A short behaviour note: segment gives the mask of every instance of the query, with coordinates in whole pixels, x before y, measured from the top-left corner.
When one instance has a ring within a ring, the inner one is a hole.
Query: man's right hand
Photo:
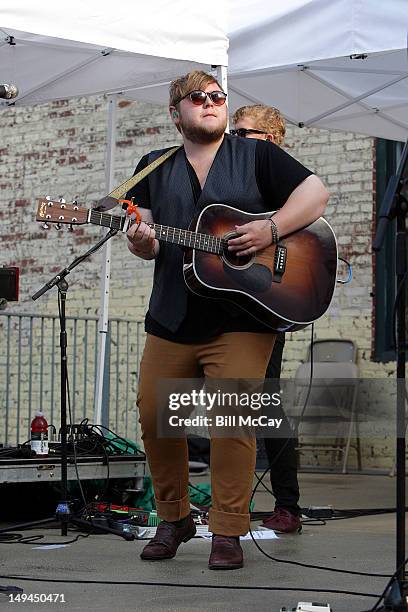
[[[155,238],[155,231],[151,228],[143,220],[139,224],[135,223],[127,230],[128,248],[133,254],[147,260],[154,259],[158,253],[159,245],[158,241]]]

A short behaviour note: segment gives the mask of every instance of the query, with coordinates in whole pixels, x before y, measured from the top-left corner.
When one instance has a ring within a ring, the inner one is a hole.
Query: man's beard
[[[208,129],[208,127],[200,126],[192,126],[182,122],[181,119],[180,125],[183,135],[190,141],[196,144],[207,144],[218,141],[223,135],[225,131],[227,122],[225,120],[225,124],[213,129]]]

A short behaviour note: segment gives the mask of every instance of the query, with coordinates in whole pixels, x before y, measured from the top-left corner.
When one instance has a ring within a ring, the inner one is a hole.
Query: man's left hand
[[[250,222],[246,224],[238,226],[235,226],[235,230],[239,237],[228,240],[228,250],[236,253],[237,256],[242,256],[251,255],[256,252],[263,249],[272,244],[272,238],[271,225],[269,219],[263,219]]]

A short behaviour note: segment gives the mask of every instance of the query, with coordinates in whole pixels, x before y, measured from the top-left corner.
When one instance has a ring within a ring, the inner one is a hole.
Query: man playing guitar
[[[176,245],[158,241],[149,222],[186,229],[195,214],[211,203],[222,202],[245,212],[258,213],[279,209],[273,216],[273,222],[262,217],[236,227],[234,237],[228,241],[228,251],[238,258],[251,256],[287,235],[310,224],[322,215],[328,200],[328,192],[317,177],[277,146],[258,140],[235,138],[225,133],[227,122],[226,95],[212,75],[199,71],[194,71],[173,81],[170,87],[169,116],[182,137],[183,147],[127,194],[139,203],[142,221],[127,230],[128,248],[133,254],[144,259],[155,259],[154,281],[145,326],[147,338],[141,364],[138,403],[143,440],[152,476],[158,514],[162,520],[155,536],[140,554],[143,560],[160,560],[174,557],[180,544],[194,537],[195,527],[191,517],[188,493],[188,462],[186,438],[157,438],[157,413],[162,407],[158,404],[156,390],[161,379],[177,378],[236,379],[263,379],[272,351],[276,335],[270,328],[243,312],[232,311],[220,300],[212,300],[189,293],[183,280],[183,251]],[[209,569],[236,569],[243,566],[243,556],[238,537],[249,530],[249,505],[256,452],[255,437],[213,437],[211,441],[212,502],[209,518],[209,528],[213,535]],[[161,155],[163,151],[154,151],[140,160],[137,171]]]

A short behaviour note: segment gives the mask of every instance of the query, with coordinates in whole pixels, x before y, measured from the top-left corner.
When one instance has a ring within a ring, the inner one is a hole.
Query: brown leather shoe
[[[190,514],[185,525],[181,527],[177,527],[172,523],[163,521],[159,524],[155,535],[144,548],[140,556],[144,560],[154,561],[159,560],[169,559],[174,557],[180,544],[193,538],[196,533],[196,526]]]
[[[230,537],[214,534],[212,540],[212,548],[209,560],[209,569],[226,569],[224,570],[238,569],[243,567],[243,552],[240,544],[239,537]]]
[[[300,533],[302,529],[300,518],[294,514],[283,508],[277,507],[273,513],[268,518],[264,519],[262,526],[266,527],[275,531],[279,533],[291,533],[296,532]]]

